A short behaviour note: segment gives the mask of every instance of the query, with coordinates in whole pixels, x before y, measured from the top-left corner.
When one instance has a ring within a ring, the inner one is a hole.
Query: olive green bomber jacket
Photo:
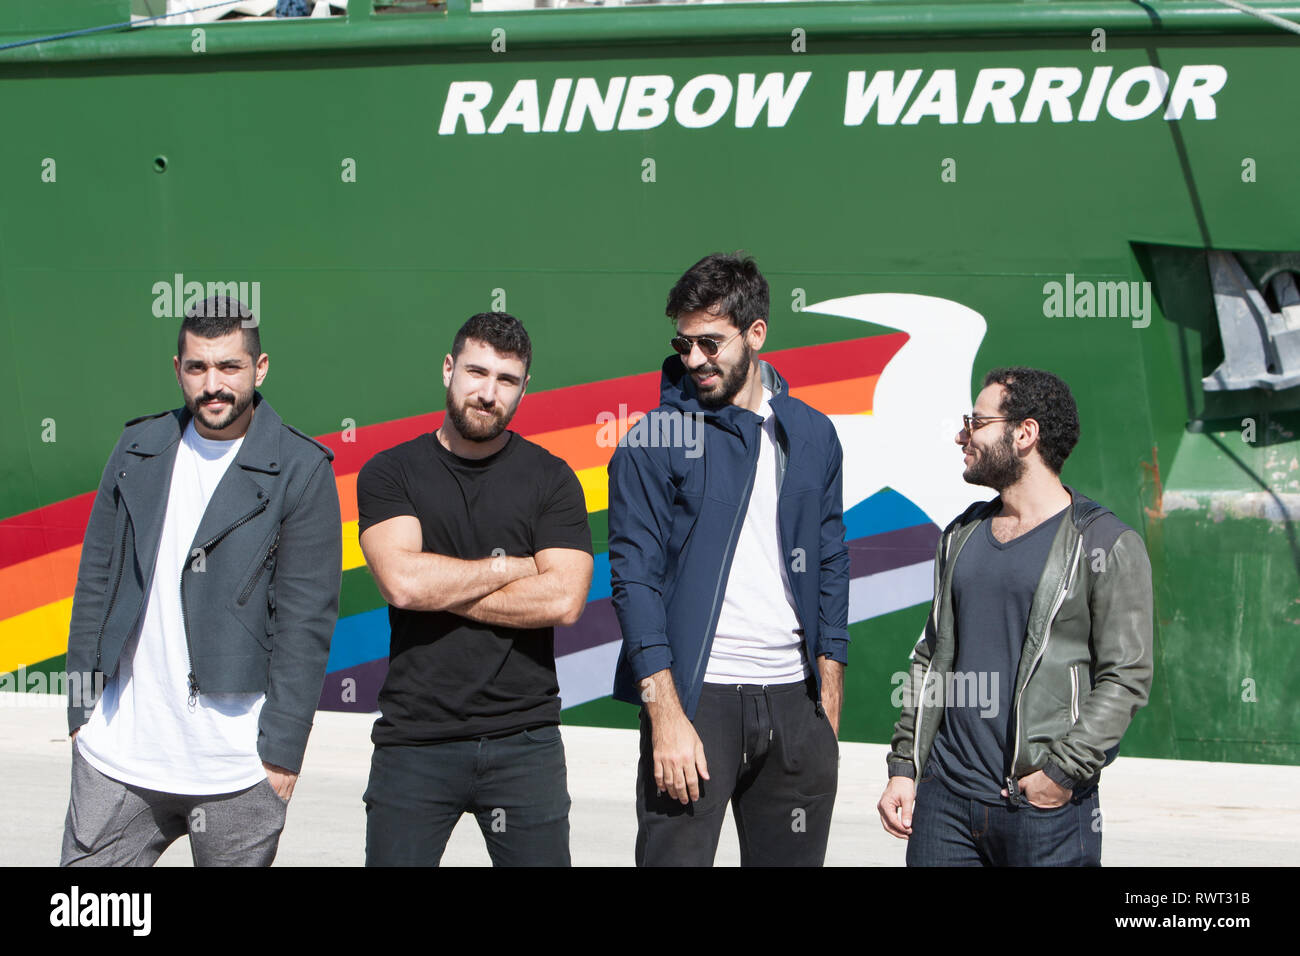
[[[1069,488],[1073,503],[1060,522],[1034,596],[1011,701],[1014,733],[1007,790],[1018,803],[1018,779],[1039,769],[1066,789],[1093,785],[1118,750],[1119,742],[1137,710],[1147,702],[1153,671],[1152,591],[1150,566],[1143,539],[1102,506]],[[1000,498],[990,502],[976,502],[943,531],[936,553],[934,598],[923,636],[916,646],[887,763],[890,774],[919,778],[944,716],[944,696],[957,651],[951,583],[956,559],[971,534],[1000,510]]]

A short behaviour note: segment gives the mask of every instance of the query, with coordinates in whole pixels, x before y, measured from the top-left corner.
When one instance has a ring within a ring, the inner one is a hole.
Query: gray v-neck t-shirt
[[[993,536],[991,519],[970,535],[959,555],[953,573],[953,595],[957,649],[953,673],[945,692],[945,716],[929,757],[927,773],[934,772],[955,794],[1000,805],[1013,743],[1012,698],[1032,602],[1056,532],[1064,513],[1064,509],[1029,531],[1003,544]]]

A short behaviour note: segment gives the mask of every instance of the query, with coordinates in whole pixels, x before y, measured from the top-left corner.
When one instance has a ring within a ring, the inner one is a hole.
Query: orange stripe
[[[644,413],[639,411],[629,413],[625,419],[599,423],[586,424],[532,435],[529,439],[563,460],[576,472],[589,468],[607,465],[618,442],[626,432]]]
[[[0,567],[0,620],[14,616],[69,597],[74,594],[82,547],[76,545],[5,567]],[[336,476],[336,485],[340,501],[341,519],[344,523],[357,520],[356,488],[357,474]]]
[[[8,618],[68,597],[75,589],[77,573],[82,547],[78,545],[43,555],[0,569],[0,619]]]
[[[74,592],[82,546],[72,546],[0,569],[0,621],[68,598]],[[618,439],[641,417],[642,412],[632,412],[624,420],[587,424],[535,434],[529,438],[569,464],[575,472],[607,465]],[[871,410],[879,375],[793,388],[790,393],[826,414],[855,414]],[[358,472],[336,476],[342,522],[357,522],[356,487]]]
[[[827,415],[858,414],[872,411],[874,401],[874,392],[879,376],[869,376],[795,388],[790,389],[792,396],[798,398]]]
[[[336,476],[336,483],[340,502],[341,516],[341,522],[358,521],[358,515],[356,493],[356,485],[359,472],[351,474]]]

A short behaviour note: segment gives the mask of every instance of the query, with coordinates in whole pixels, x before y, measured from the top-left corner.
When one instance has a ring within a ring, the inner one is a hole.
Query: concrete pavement
[[[1159,760],[1123,757],[1104,772],[1101,791],[1104,826],[1103,861],[1106,866],[1292,866],[1300,856],[1300,767]],[[62,698],[0,692],[0,866],[46,866],[56,864],[68,800],[70,753]],[[371,715],[319,712],[275,865],[355,866],[364,861],[365,817],[361,799],[369,770]],[[633,808],[637,736],[635,731],[565,726],[564,732],[571,798],[571,852],[575,866],[631,866],[636,827]],[[846,743],[841,746],[840,782],[827,859],[828,866],[898,866],[904,863],[905,844],[883,832],[875,806],[885,782],[884,745]],[[452,834],[443,865],[479,866],[490,863],[474,818],[465,816]],[[727,821],[718,852],[718,865],[738,865],[739,853],[733,824]],[[179,840],[163,855],[158,865],[190,866],[188,840]]]

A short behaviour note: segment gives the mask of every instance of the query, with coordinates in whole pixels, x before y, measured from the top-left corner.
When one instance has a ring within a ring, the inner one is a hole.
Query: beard
[[[469,403],[456,402],[449,386],[445,400],[447,415],[456,431],[466,440],[481,443],[490,442],[501,434],[506,428],[512,416],[494,406],[491,419],[472,413]]]
[[[702,389],[696,381],[696,389],[699,402],[704,408],[717,409],[730,404],[734,398],[745,385],[749,374],[751,362],[751,349],[742,340],[741,345],[743,353],[731,371],[721,375],[721,369],[714,365],[706,365],[694,370],[693,375],[720,374],[720,381],[707,389]]]
[[[187,396],[185,402],[187,410],[207,428],[213,431],[220,431],[228,427],[244,413],[253,401],[253,390],[243,394],[236,394],[226,390],[215,393],[203,393],[192,398]],[[227,403],[227,411],[218,415],[208,411],[202,403],[213,400],[221,400]]]
[[[969,483],[988,487],[1001,492],[1019,480],[1025,469],[1024,462],[1014,453],[1014,438],[1011,429],[1004,426],[1003,437],[988,449],[977,449],[975,461],[963,472],[963,479]]]

